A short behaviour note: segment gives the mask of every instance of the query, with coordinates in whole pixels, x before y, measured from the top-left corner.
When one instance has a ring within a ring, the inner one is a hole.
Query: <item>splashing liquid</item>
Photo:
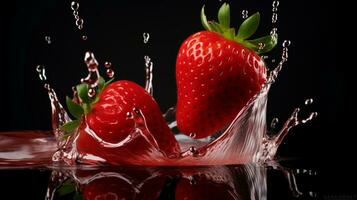
[[[145,70],[146,74],[145,81],[145,90],[150,94],[153,96],[153,63],[148,55],[146,55],[144,56],[145,66]],[[150,34],[145,32],[144,34],[143,32],[143,40],[144,44],[147,44],[149,42]]]

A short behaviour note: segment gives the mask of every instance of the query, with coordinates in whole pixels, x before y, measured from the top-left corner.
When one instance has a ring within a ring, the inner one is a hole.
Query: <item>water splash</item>
[[[295,108],[291,115],[288,119],[283,126],[283,128],[276,134],[272,136],[265,135],[263,142],[263,150],[261,151],[261,155],[259,155],[260,159],[261,162],[265,162],[270,160],[274,160],[274,158],[276,154],[278,148],[284,139],[287,135],[290,129],[301,124],[304,124],[308,122],[317,117],[318,113],[316,112],[312,112],[308,115],[309,116],[304,118],[299,115],[301,109],[299,108]]]
[[[89,51],[88,50],[85,54],[84,61],[87,66],[88,72],[88,73],[87,77],[81,79],[82,84],[83,83],[87,83],[89,87],[88,94],[88,96],[92,97],[96,95],[96,93],[95,88],[97,87],[99,80],[100,75],[99,73],[98,66],[98,62],[95,57],[93,53]]]
[[[289,40],[284,40],[283,44],[282,45],[283,49],[282,53],[281,60],[277,66],[271,71],[270,72],[267,83],[269,84],[273,84],[278,76],[278,75],[282,68],[285,62],[286,63],[288,60],[288,49],[291,44],[291,41]]]
[[[61,126],[70,121],[70,119],[67,113],[59,101],[57,95],[48,82],[47,77],[45,71],[45,66],[41,65],[37,65],[36,67],[36,71],[38,74],[39,78],[42,82],[48,94],[49,100],[50,98],[52,113],[52,124],[53,132],[55,136],[58,141],[58,145],[59,147],[63,145],[63,141],[62,138],[64,134],[60,129]]]

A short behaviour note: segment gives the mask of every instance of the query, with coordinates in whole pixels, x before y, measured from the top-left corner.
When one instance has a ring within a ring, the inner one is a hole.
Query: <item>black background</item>
[[[181,42],[190,35],[202,29],[199,17],[201,7],[206,3],[206,14],[209,19],[215,19],[221,1],[190,1],[186,0],[164,1],[80,1],[79,14],[84,20],[84,28],[81,32],[76,28],[69,1],[55,0],[43,0],[41,1],[14,1],[4,18],[3,34],[7,34],[7,65],[2,65],[3,90],[1,98],[3,102],[0,131],[37,129],[44,130],[50,129],[50,105],[46,94],[35,70],[36,65],[41,64],[46,66],[48,79],[62,101],[66,95],[71,94],[71,87],[86,75],[86,68],[83,62],[84,51],[92,50],[100,64],[109,61],[113,64],[117,79],[128,79],[143,85],[145,76],[143,55],[148,54],[154,62],[154,95],[163,111],[174,105],[176,100],[175,83],[175,59]],[[285,38],[292,41],[289,51],[289,61],[284,67],[277,81],[272,87],[269,98],[267,115],[269,121],[274,117],[279,117],[282,124],[295,107],[302,107],[306,98],[313,98],[315,103],[304,110],[309,111],[318,111],[319,117],[311,123],[294,128],[286,139],[279,152],[282,157],[297,158],[302,161],[298,165],[322,168],[326,166],[341,166],[349,148],[344,124],[345,110],[344,72],[336,62],[336,21],[333,1],[280,1],[277,27],[279,35],[279,46],[268,55],[279,60],[281,53],[281,43]],[[232,24],[238,25],[241,21],[241,11],[246,8],[251,15],[256,11],[260,11],[262,20],[257,36],[268,34],[271,29],[271,0],[230,0]],[[324,188],[344,192],[345,188],[341,184],[327,184]],[[342,172],[332,172],[325,170],[335,183],[343,176]],[[142,32],[149,32],[151,36],[148,45],[142,44]],[[51,38],[51,45],[46,44],[45,38],[48,34]],[[82,35],[88,35],[86,42],[81,39]]]

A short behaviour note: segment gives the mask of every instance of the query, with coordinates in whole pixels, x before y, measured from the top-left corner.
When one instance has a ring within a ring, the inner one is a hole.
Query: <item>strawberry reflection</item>
[[[230,200],[266,199],[266,168],[251,164],[246,165],[226,166],[188,167],[181,168],[173,167],[160,168],[136,167],[116,167],[86,168],[60,169],[54,170],[51,177],[46,199],[74,199],[97,200],[114,200],[118,199],[129,200],[133,199],[138,200],[154,200],[158,199],[197,200],[225,199]]]

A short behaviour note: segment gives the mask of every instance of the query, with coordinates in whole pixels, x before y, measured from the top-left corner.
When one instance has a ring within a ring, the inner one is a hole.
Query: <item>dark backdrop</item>
[[[84,20],[84,28],[82,32],[76,28],[69,1],[57,0],[39,0],[37,1],[16,1],[8,9],[5,26],[1,29],[7,33],[7,65],[2,65],[4,82],[2,96],[2,120],[0,126],[0,131],[32,129],[50,129],[50,108],[49,101],[35,70],[35,65],[42,64],[47,67],[47,76],[63,102],[65,95],[71,94],[71,86],[77,84],[80,78],[86,76],[86,68],[83,62],[83,55],[86,50],[92,50],[101,64],[108,60],[113,63],[117,79],[128,79],[144,85],[144,54],[149,54],[154,63],[154,95],[163,111],[175,104],[176,99],[175,84],[175,58],[181,42],[191,34],[202,29],[199,17],[201,6],[206,3],[206,13],[209,19],[216,19],[216,13],[221,2],[217,1],[190,1],[186,0],[164,1],[101,1],[80,1],[79,14]],[[282,124],[296,106],[302,106],[306,98],[314,98],[314,104],[306,110],[316,110],[320,116],[310,123],[293,129],[278,153],[283,156],[300,158],[314,165],[337,163],[346,155],[341,149],[349,150],[344,123],[344,72],[336,62],[336,15],[334,9],[335,3],[330,1],[299,1],[280,1],[278,20],[279,46],[269,56],[279,59],[281,52],[281,43],[285,38],[292,41],[289,51],[289,61],[282,71],[276,83],[272,87],[269,98],[268,111],[268,120],[278,116]],[[261,11],[262,24],[258,31],[258,35],[268,34],[271,28],[271,0],[230,0],[233,24],[237,24],[241,19],[241,9],[247,9],[251,15],[256,11]],[[148,45],[142,44],[142,32],[149,32],[151,36]],[[48,46],[45,40],[46,35],[51,37],[52,44]],[[81,39],[82,35],[88,35],[86,42]],[[337,177],[337,173],[330,173]]]

